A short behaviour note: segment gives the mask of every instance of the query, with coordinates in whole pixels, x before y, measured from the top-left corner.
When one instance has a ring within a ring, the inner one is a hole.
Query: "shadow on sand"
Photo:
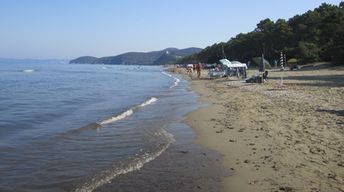
[[[338,116],[344,116],[344,110],[335,110],[321,109],[316,110],[319,112],[325,112],[337,115]]]
[[[344,87],[344,75],[315,75],[311,76],[287,76],[283,78],[286,80],[294,80],[303,81],[301,82],[295,83],[295,84],[303,86],[309,86],[328,87]],[[278,77],[271,77],[270,79],[278,80],[280,78]]]

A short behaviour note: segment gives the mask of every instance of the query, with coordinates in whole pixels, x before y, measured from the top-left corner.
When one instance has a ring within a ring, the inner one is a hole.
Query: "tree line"
[[[253,31],[245,34],[241,33],[227,42],[217,43],[207,47],[199,53],[185,57],[178,62],[183,63],[192,63],[197,62],[214,63],[225,57],[231,60],[237,60],[243,62],[251,61],[253,57],[258,57],[264,54],[265,58],[269,61],[279,60],[281,51],[289,58],[296,58],[299,64],[321,61],[328,61],[336,64],[340,64],[344,65],[344,1],[337,6],[325,3],[321,4],[320,6],[301,15],[296,15],[288,20],[280,19],[274,22],[270,19],[265,19],[259,22]]]

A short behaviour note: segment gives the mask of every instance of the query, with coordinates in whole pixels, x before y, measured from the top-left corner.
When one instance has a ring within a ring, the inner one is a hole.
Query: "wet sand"
[[[310,67],[306,69],[297,71],[270,71],[270,78],[266,84],[248,84],[233,78],[228,79],[224,78],[213,80],[207,79],[205,70],[200,81],[196,79],[196,75],[183,77],[190,80],[190,88],[201,95],[201,101],[208,105],[188,114],[187,123],[196,131],[197,137],[196,142],[204,147],[218,151],[222,156],[225,167],[232,170],[234,174],[223,179],[223,191],[237,192],[281,191],[321,191],[344,192],[344,67],[318,69]],[[174,68],[173,72],[185,74],[184,69]],[[283,74],[283,85],[280,79]]]
[[[177,192],[192,192],[196,191],[203,192],[213,192],[220,191],[221,187],[221,177],[226,174],[223,170],[222,164],[218,155],[213,151],[209,150],[205,150],[195,144],[189,144],[188,146],[182,145],[173,145],[168,149],[159,157],[153,161],[147,164],[141,169],[139,171],[131,172],[127,174],[121,175],[110,183],[99,188],[94,191],[101,192],[117,191],[126,192],[152,192],[156,191]]]

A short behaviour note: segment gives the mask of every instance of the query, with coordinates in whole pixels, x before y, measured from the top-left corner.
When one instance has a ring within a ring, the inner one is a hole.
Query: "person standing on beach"
[[[196,66],[197,76],[198,79],[200,79],[201,73],[201,65],[199,62]]]

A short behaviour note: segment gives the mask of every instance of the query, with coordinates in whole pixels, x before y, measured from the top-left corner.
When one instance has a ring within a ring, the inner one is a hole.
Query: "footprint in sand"
[[[219,130],[217,131],[215,132],[217,133],[223,133],[223,130]]]
[[[237,131],[239,132],[244,132],[245,128],[242,128]]]

